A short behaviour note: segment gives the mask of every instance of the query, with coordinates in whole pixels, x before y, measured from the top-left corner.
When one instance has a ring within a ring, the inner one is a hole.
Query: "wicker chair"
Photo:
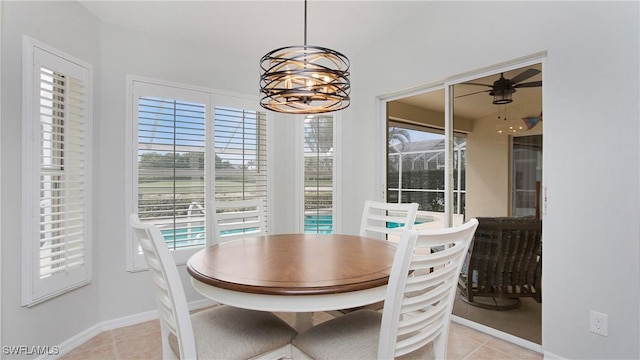
[[[525,217],[478,217],[479,223],[459,280],[460,298],[468,304],[482,308],[494,310],[512,310],[520,307],[520,297],[533,297],[537,302],[541,302],[541,244],[542,224],[540,219]]]

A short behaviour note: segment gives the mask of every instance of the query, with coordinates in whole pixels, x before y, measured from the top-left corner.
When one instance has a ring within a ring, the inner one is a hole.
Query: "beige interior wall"
[[[505,122],[517,126],[525,123],[520,119],[531,116],[537,116],[541,113],[542,105],[541,96],[525,102],[513,103],[506,106],[506,116],[507,120],[503,120],[505,109],[501,107],[502,117],[498,120],[498,105],[495,113],[474,121],[473,131],[467,134],[466,215],[467,219],[480,216],[509,216],[510,198],[510,178],[509,174],[510,152],[510,141],[511,135],[501,134],[497,132],[498,125]],[[514,136],[542,134],[543,123],[538,123],[532,130],[516,132]]]

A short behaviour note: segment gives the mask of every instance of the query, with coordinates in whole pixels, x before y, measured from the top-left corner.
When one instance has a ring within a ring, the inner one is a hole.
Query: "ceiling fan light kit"
[[[512,102],[512,93],[516,91],[510,91],[494,92],[489,95],[493,95],[494,99],[492,103],[495,105],[504,105]]]
[[[314,114],[330,112],[340,110],[349,106],[350,100],[349,60],[343,53],[323,47],[307,45],[307,1],[305,0],[304,11],[304,46],[291,46],[279,48],[267,53],[260,59],[260,105],[264,108],[277,112],[293,114]]]

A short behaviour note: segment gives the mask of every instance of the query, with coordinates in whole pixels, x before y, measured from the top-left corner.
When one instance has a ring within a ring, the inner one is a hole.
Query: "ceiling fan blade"
[[[514,88],[534,87],[538,87],[542,86],[542,81],[533,81],[535,82],[522,83],[514,85]]]
[[[482,93],[489,92],[492,90],[486,90],[482,91],[474,92],[462,95],[456,96],[454,97],[457,98],[464,97],[477,94]]]
[[[461,85],[471,85],[480,86],[493,87],[493,85],[486,84],[474,83],[461,83]]]
[[[516,84],[527,79],[540,73],[541,71],[536,69],[530,68],[517,75],[511,79],[512,84]]]

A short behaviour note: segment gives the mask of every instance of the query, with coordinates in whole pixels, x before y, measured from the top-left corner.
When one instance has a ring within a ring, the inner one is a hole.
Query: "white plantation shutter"
[[[25,40],[25,60],[29,66],[25,76],[23,139],[23,200],[24,218],[23,255],[23,305],[34,304],[88,283],[91,279],[91,161],[90,100],[91,66],[82,64],[79,60],[70,60],[68,55],[54,54],[55,50],[50,49],[44,50],[44,46]]]
[[[184,264],[188,258],[206,243],[206,208],[209,189],[212,185],[207,169],[212,150],[207,147],[210,96],[206,93],[168,84],[156,84],[147,80],[130,78],[131,119],[126,122],[131,125],[130,160],[131,196],[126,196],[132,213],[137,213],[141,221],[158,226],[168,247],[171,251],[177,264]],[[128,269],[133,271],[146,269],[146,264],[142,251],[131,231],[127,246],[128,258],[127,263]]]

